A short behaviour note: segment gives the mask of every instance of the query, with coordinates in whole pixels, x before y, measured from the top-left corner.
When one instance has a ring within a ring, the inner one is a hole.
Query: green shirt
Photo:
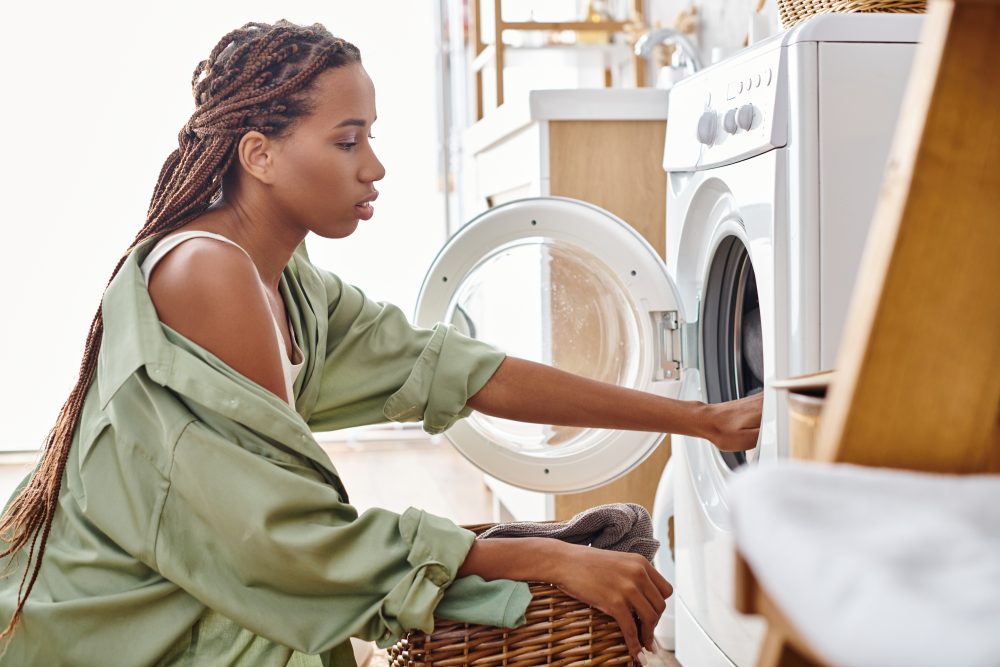
[[[425,430],[439,433],[470,412],[466,400],[487,382],[504,355],[441,324],[430,330],[413,328],[397,308],[368,300],[360,291],[310,263],[303,243],[282,274],[280,288],[306,362],[294,386],[295,408],[235,371],[213,354],[159,322],[138,266],[154,243],[150,239],[134,249],[102,299],[104,331],[95,380],[88,391],[74,439],[40,575],[0,664],[18,665],[273,665],[296,664],[354,665],[349,636],[391,644],[407,629],[432,630],[434,616],[506,627],[521,625],[530,596],[526,583],[455,576],[473,541],[473,534],[447,520],[412,508],[400,515],[380,509],[357,513],[333,464],[310,433],[388,420],[423,420]],[[24,566],[24,554],[12,574],[0,581],[0,613],[10,618]]]

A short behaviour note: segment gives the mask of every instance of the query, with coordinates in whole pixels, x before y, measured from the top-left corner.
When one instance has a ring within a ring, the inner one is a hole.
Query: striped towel
[[[637,553],[652,561],[659,546],[659,541],[653,538],[652,522],[646,509],[640,505],[631,503],[616,503],[593,507],[578,514],[568,521],[552,523],[518,522],[497,525],[480,534],[477,539],[500,537],[509,538],[518,537],[547,537],[608,550]]]

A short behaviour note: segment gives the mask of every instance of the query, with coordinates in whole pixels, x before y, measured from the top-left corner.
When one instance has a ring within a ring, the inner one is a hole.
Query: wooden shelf
[[[625,31],[630,22],[626,21],[559,21],[555,22],[521,21],[507,22],[502,19],[502,0],[493,0],[494,32],[494,44],[487,44],[483,41],[480,28],[482,16],[482,0],[472,0],[473,11],[469,27],[473,42],[474,54],[471,68],[474,73],[475,81],[476,121],[482,119],[484,114],[483,83],[483,70],[490,61],[495,62],[495,106],[500,107],[504,101],[504,82],[505,52],[507,48],[513,48],[503,43],[503,33],[507,31],[562,31],[620,33]],[[636,85],[641,87],[645,79],[645,63],[641,57],[635,56]],[[634,8],[635,16],[641,16],[642,0],[635,0]],[[611,70],[605,69],[605,87],[611,84]]]

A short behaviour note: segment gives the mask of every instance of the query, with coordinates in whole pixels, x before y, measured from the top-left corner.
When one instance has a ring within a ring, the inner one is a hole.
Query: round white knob
[[[723,126],[726,132],[730,134],[735,134],[738,128],[736,119],[737,111],[736,107],[727,111],[723,120]]]
[[[749,130],[753,122],[755,110],[752,104],[747,104],[740,107],[736,115],[737,126],[745,130]]]
[[[717,114],[713,111],[709,110],[704,112],[699,119],[697,130],[697,138],[702,144],[711,145],[714,143],[717,127]]]

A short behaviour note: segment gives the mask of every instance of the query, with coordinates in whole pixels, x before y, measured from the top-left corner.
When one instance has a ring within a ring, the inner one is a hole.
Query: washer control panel
[[[786,50],[779,44],[772,42],[748,49],[728,60],[712,66],[675,85],[671,90],[667,133],[664,156],[664,168],[668,171],[689,171],[724,165],[754,156],[785,144],[787,140],[787,87],[781,71]]]

